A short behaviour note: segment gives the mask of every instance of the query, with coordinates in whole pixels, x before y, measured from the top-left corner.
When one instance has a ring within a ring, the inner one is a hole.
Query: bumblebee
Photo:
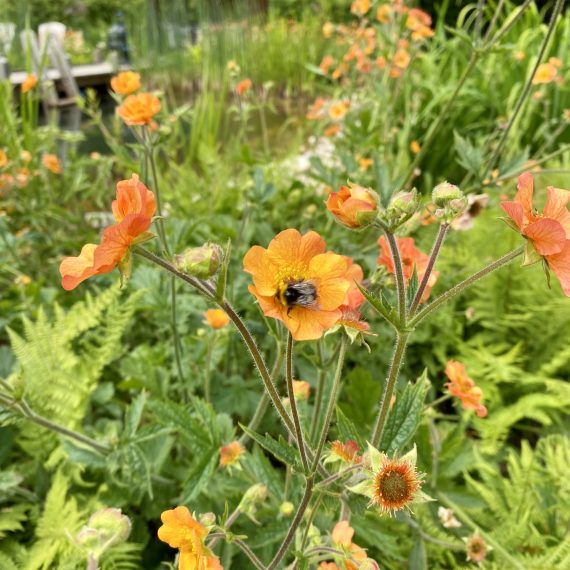
[[[285,288],[278,293],[278,297],[281,303],[288,308],[288,313],[296,306],[307,308],[313,308],[317,303],[317,291],[315,285],[309,281],[288,283]]]

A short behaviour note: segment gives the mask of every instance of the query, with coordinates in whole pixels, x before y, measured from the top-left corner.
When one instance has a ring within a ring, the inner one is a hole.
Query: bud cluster
[[[464,213],[467,208],[468,204],[467,198],[460,189],[456,186],[447,182],[443,182],[435,187],[432,192],[432,201],[436,207],[435,216],[443,221],[443,223],[449,223]]]

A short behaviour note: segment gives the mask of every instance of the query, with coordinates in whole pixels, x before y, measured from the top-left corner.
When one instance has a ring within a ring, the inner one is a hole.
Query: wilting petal
[[[79,256],[75,257],[67,257],[63,259],[60,265],[60,273],[62,277],[62,287],[68,291],[72,290],[83,281],[95,274],[94,261],[94,254],[98,246],[95,244],[86,244],[83,247]]]
[[[558,253],[554,255],[550,255],[546,257],[547,263],[556,275],[566,296],[570,297],[570,241],[566,241],[565,247]]]
[[[541,255],[549,255],[558,253],[564,248],[566,241],[566,234],[561,224],[557,221],[552,219],[543,218],[524,227],[523,234],[531,240],[537,252]]]

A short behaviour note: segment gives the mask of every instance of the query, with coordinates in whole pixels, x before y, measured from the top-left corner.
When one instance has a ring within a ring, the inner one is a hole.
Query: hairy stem
[[[408,338],[407,334],[398,333],[396,335],[396,341],[388,375],[381,399],[380,408],[371,437],[371,443],[375,448],[379,445],[389,412],[391,400],[404,356]]]
[[[456,285],[438,297],[431,303],[421,310],[409,324],[410,327],[415,327],[428,316],[446,302],[460,294],[469,287],[488,275],[511,262],[519,256],[523,254],[526,246],[523,245],[505,255]]]
[[[296,513],[285,538],[279,548],[273,559],[267,568],[267,570],[274,570],[279,564],[286,554],[305,513],[311,499],[314,481],[314,476],[309,476],[306,481],[305,491]]]
[[[396,289],[398,300],[399,325],[404,327],[406,319],[406,308],[405,285],[402,262],[399,250],[395,236],[384,226],[382,226],[389,245],[390,250],[394,267]]]
[[[408,314],[409,318],[413,317],[421,300],[428,283],[443,243],[449,226],[448,222],[440,225],[440,227],[430,255],[424,275],[412,302]]]
[[[265,566],[262,561],[258,558],[248,545],[242,540],[238,538],[234,537],[230,537],[226,536],[223,532],[216,532],[209,535],[211,539],[210,543],[214,543],[221,539],[225,539],[228,544],[235,544],[249,558],[255,568],[259,570],[267,570]]]
[[[224,525],[224,530],[228,531],[236,520],[237,520],[241,513],[242,512],[237,507],[229,516]],[[220,539],[224,537],[223,533],[218,533],[214,536],[213,534],[210,535],[211,539],[206,546],[210,549],[214,547]]]
[[[315,402],[309,435],[309,441],[314,444],[314,442],[317,431],[322,405],[326,375],[322,342],[321,338],[317,343],[317,352],[319,359],[319,367],[317,385],[315,397]]]
[[[291,333],[289,333],[287,341],[286,360],[286,378],[287,390],[296,437],[303,467],[305,473],[308,473],[309,469],[305,448],[305,442],[295,399],[293,387],[293,373],[292,369],[293,351],[293,339]],[[316,459],[318,463],[318,456],[315,455]]]

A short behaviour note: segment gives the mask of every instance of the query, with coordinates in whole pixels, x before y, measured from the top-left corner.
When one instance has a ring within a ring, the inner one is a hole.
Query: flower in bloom
[[[62,170],[60,162],[58,158],[55,154],[45,154],[42,158],[42,163],[44,167],[54,174],[61,174]]]
[[[481,388],[477,387],[472,379],[468,377],[463,363],[451,360],[446,364],[445,373],[450,381],[446,386],[450,394],[459,398],[464,409],[469,410],[475,410],[478,417],[485,417],[487,414],[487,409],[481,402],[483,394]]]
[[[307,112],[306,117],[309,120],[316,120],[322,118],[324,115],[324,110],[323,108],[327,102],[327,100],[319,96],[314,102]]]
[[[341,127],[340,124],[334,124],[324,129],[323,134],[327,137],[331,138],[335,136],[341,131]]]
[[[292,385],[293,383],[293,393],[296,400],[301,401],[305,401],[309,399],[310,393],[310,385],[307,381],[297,380],[293,380]]]
[[[425,274],[429,260],[429,256],[417,249],[413,238],[407,237],[403,238],[397,238],[397,243],[402,261],[405,284],[407,284],[412,276],[415,268],[419,281],[421,281]],[[378,241],[381,251],[377,261],[379,265],[384,265],[389,273],[394,274],[394,266],[388,243],[385,236],[381,236]],[[437,271],[432,271],[427,286],[421,299],[422,304],[428,299],[431,289],[435,284],[439,275]]]
[[[323,35],[325,38],[329,38],[333,35],[335,27],[333,23],[331,22],[326,22],[323,24],[322,31]]]
[[[435,34],[431,28],[432,21],[430,15],[420,9],[412,8],[408,12],[406,23],[407,28],[412,31],[412,39],[417,40],[431,37]]]
[[[33,89],[37,84],[38,83],[38,79],[36,75],[34,74],[28,74],[25,79],[21,85],[21,91],[22,93],[26,93]]]
[[[440,506],[438,509],[437,514],[444,528],[459,528],[462,526],[461,522],[457,520],[452,509],[450,509]]]
[[[351,281],[347,275],[348,265],[345,257],[329,252],[325,253],[326,243],[314,230],[302,235],[295,229],[287,229],[278,234],[270,243],[267,249],[254,245],[244,256],[244,270],[253,276],[253,285],[249,285],[249,290],[257,299],[264,315],[283,321],[295,340],[311,340],[320,338],[326,330],[335,325],[341,315],[340,307],[345,303],[348,291],[351,287]]]
[[[9,162],[7,154],[4,149],[0,149],[0,168],[1,168],[5,167],[8,163]]]
[[[102,240],[100,244],[86,244],[78,257],[65,257],[60,266],[60,273],[62,277],[62,285],[65,290],[71,290],[84,280],[94,275],[110,272],[128,257],[130,253],[130,247],[148,238],[148,232],[156,207],[154,194],[139,180],[137,175],[133,174],[131,179],[117,182],[116,199],[112,204],[112,212],[117,223],[104,229]]]
[[[352,541],[355,532],[346,519],[336,524],[331,534],[332,543],[335,548],[343,551],[344,555],[342,560],[343,566],[347,570],[354,570],[367,568],[371,570],[378,568],[376,562],[367,558],[366,551]],[[338,568],[335,563],[334,568]]]
[[[223,570],[218,558],[205,546],[205,539],[208,534],[208,529],[194,518],[188,509],[182,505],[173,509],[165,511],[161,514],[162,525],[158,530],[158,538],[172,547],[180,549],[179,564],[179,570]]]
[[[351,12],[359,16],[364,16],[370,9],[370,0],[353,0],[351,7]]]
[[[204,322],[209,326],[214,329],[221,329],[228,325],[230,321],[230,319],[226,312],[221,309],[208,309],[204,314],[205,320]]]
[[[324,561],[319,564],[318,569],[319,570],[340,570],[336,564],[337,563]]]
[[[520,51],[516,51],[514,55],[515,59],[520,62],[524,60],[526,56],[525,52],[518,50]]]
[[[532,247],[531,251],[527,250],[527,262],[533,262],[533,257],[540,256],[545,260],[548,267],[555,273],[561,284],[565,295],[570,297],[570,213],[567,208],[570,198],[570,191],[551,187],[547,187],[547,199],[542,213],[538,213],[533,207],[534,184],[531,172],[526,172],[518,178],[518,190],[514,200],[500,203],[502,208],[513,222],[513,227],[523,235],[528,240]]]
[[[362,462],[362,457],[358,455],[360,448],[357,442],[353,440],[349,440],[344,443],[336,439],[331,445],[330,451],[324,463],[329,463],[338,461],[349,464]]]
[[[110,82],[112,90],[117,94],[125,96],[133,94],[141,88],[140,74],[132,71],[124,71],[113,77]]]
[[[245,454],[245,450],[241,443],[236,440],[224,446],[220,449],[220,465],[224,467],[234,467],[238,466],[241,456]]]
[[[420,144],[417,141],[413,140],[410,144],[410,149],[412,153],[417,154],[420,152],[421,148]]]
[[[376,215],[378,207],[378,196],[371,190],[356,184],[349,183],[347,186],[342,186],[338,192],[331,192],[327,200],[326,205],[327,209],[332,213],[338,222],[347,227],[353,229],[361,228],[371,223]]]
[[[243,96],[245,94],[250,90],[252,86],[252,81],[247,78],[242,80],[236,85],[236,92],[239,96]]]
[[[390,20],[392,10],[390,4],[381,4],[378,8],[376,14],[376,18],[380,23],[387,24]]]
[[[160,111],[161,107],[159,99],[155,96],[149,93],[132,94],[125,98],[121,105],[117,108],[117,112],[126,124],[131,126],[144,125],[150,125],[155,115]]]
[[[320,69],[323,74],[327,74],[330,68],[334,63],[334,58],[330,55],[325,55],[322,60],[319,66]]]
[[[363,469],[364,479],[349,490],[362,494],[370,498],[370,505],[379,507],[381,513],[392,513],[409,507],[413,502],[421,497],[421,488],[423,476],[416,470],[416,461],[417,453],[415,447],[405,455],[400,458],[390,458],[376,449],[368,443],[368,457]]]
[[[329,117],[334,120],[341,120],[345,116],[347,112],[350,104],[346,101],[339,101],[331,104],[328,110]]]
[[[553,82],[557,78],[558,72],[558,67],[551,63],[544,63],[540,64],[532,80],[532,85],[547,84]]]
[[[398,49],[394,55],[393,59],[393,63],[397,68],[402,69],[407,68],[409,64],[411,59],[410,55],[408,51],[404,49]]]
[[[22,150],[20,154],[20,157],[23,162],[27,163],[31,161],[32,160],[32,156],[29,150]]]
[[[483,561],[486,557],[487,553],[491,550],[491,547],[487,545],[483,537],[476,531],[472,536],[464,539],[466,544],[467,556],[467,561],[470,561],[478,563]]]
[[[335,544],[344,547],[349,547],[352,543],[352,539],[354,535],[354,530],[349,524],[348,520],[344,520],[337,523],[333,529],[332,534],[332,539]]]

